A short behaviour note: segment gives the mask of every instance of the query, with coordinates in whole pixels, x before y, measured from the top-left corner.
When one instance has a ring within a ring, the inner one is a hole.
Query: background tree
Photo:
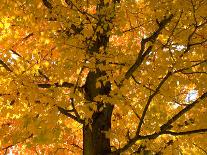
[[[207,123],[206,119],[207,107],[206,103],[207,91],[206,85],[207,81],[207,0],[190,0],[180,1],[162,0],[158,1],[152,0],[63,0],[19,0],[11,1],[3,0],[4,3],[0,6],[1,23],[0,52],[0,83],[1,87],[0,94],[0,123],[1,151],[5,153],[12,149],[27,154],[82,154],[86,155],[129,154],[172,154],[183,154],[191,152],[198,154],[206,154],[207,142]]]

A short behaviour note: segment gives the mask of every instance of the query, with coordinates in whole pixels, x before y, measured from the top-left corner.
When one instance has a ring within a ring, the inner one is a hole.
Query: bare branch
[[[182,74],[207,74],[207,72],[202,71],[204,72],[200,71],[196,71],[194,72],[182,72]]]
[[[0,96],[4,96],[9,95],[11,94],[1,93]]]
[[[141,117],[138,127],[136,133],[136,135],[139,135],[141,128],[142,124],[143,124],[146,113],[153,98],[157,95],[159,91],[162,86],[172,74],[172,72],[168,72],[166,75],[161,81],[157,87],[155,91],[152,95],[150,95],[148,99],[147,104],[146,104]]]
[[[187,112],[191,109],[198,103],[202,100],[206,98],[207,96],[207,92],[204,93],[196,100],[190,104],[188,105],[179,112],[176,114],[164,124],[160,127],[161,131],[163,131],[168,130],[172,123],[173,123],[177,120]]]
[[[72,146],[77,148],[81,150],[83,150],[83,148],[78,145],[73,143],[72,145],[71,143]]]
[[[195,132],[199,132],[204,130],[202,130],[185,132],[171,133],[173,132],[166,132],[166,130],[168,130],[172,127],[171,124],[177,120],[179,118],[185,113],[195,106],[195,104],[207,97],[207,92],[205,93],[195,101],[191,104],[186,105],[186,107],[173,117],[168,122],[164,124],[160,127],[161,131],[162,132],[151,134],[153,135],[141,136],[139,135],[141,128],[142,124],[144,123],[144,119],[147,111],[152,100],[158,93],[163,84],[164,84],[169,77],[176,73],[182,72],[191,68],[199,65],[206,62],[207,60],[203,60],[193,65],[192,66],[180,69],[172,72],[168,71],[168,72],[165,77],[161,80],[159,84],[155,90],[152,95],[150,95],[144,109],[137,129],[136,134],[133,138],[129,140],[127,144],[123,147],[119,149],[116,151],[114,152],[119,152],[119,153],[124,151],[131,147],[137,140],[142,139],[154,139],[161,135],[162,134],[175,134],[179,135],[192,134]]]
[[[19,141],[14,144],[9,145],[5,147],[1,148],[1,150],[8,150],[10,148],[20,143],[24,142],[28,139],[32,138],[33,137],[33,133],[32,133],[27,137],[25,138],[21,141]],[[8,151],[4,151],[6,152]]]
[[[151,139],[155,139],[160,136],[166,134],[174,136],[181,136],[195,134],[207,133],[207,129],[196,129],[198,130],[184,131],[180,132],[168,131],[161,131],[157,133],[156,132],[152,134],[148,135],[143,135],[145,136],[138,135],[131,139],[129,141],[125,146],[119,149],[118,149],[112,153],[117,154],[115,153],[119,154],[125,151],[133,145],[138,140]]]
[[[168,131],[163,132],[162,134],[169,134],[175,136],[188,135],[194,134],[207,132],[207,129],[198,129],[198,130],[184,131],[180,132]]]
[[[141,119],[139,115],[136,111],[132,105],[129,105],[136,116],[139,120]]]
[[[131,32],[131,31],[134,32],[132,31],[138,28],[140,28],[140,26],[135,26],[137,27],[132,27],[129,29],[122,31],[122,33]]]
[[[84,69],[84,67],[82,67],[78,75],[78,77],[75,84],[73,92],[75,94],[77,87],[78,89],[78,85],[80,78],[80,77]],[[76,117],[79,119],[80,119],[80,116],[76,108],[75,107],[74,100],[75,99],[71,98],[71,104]]]
[[[45,77],[46,81],[49,81],[49,78],[39,69],[38,68],[38,72],[44,79]]]
[[[201,45],[207,42],[207,39],[204,40],[199,42],[189,44],[189,46],[192,46]]]
[[[119,151],[116,152],[122,152],[126,150],[131,147],[134,143],[142,137],[144,137],[139,135],[143,122],[144,124],[144,119],[147,111],[152,100],[158,93],[160,89],[162,86],[172,74],[172,72],[168,72],[166,75],[160,82],[155,90],[152,95],[149,96],[147,103],[145,106],[144,111],[143,109],[142,115],[140,119],[136,133],[136,134],[133,138],[129,140],[127,144],[123,147],[119,149]],[[153,136],[157,136],[155,135],[157,134],[153,135]]]
[[[187,40],[188,42],[187,43],[187,47],[184,51],[180,56],[181,57],[182,57],[187,53],[189,52],[192,46],[201,45],[207,42],[207,39],[202,38],[205,40],[199,42],[193,43],[191,43],[192,37],[193,39],[194,34],[196,34],[197,30],[198,30],[207,24],[207,19],[206,21],[202,23],[199,25],[196,24],[194,27],[194,28],[193,32],[189,35]]]
[[[79,114],[76,108],[75,109],[74,99],[72,97],[71,100],[72,109],[74,113],[77,118],[77,119],[81,119]]]
[[[81,119],[69,113],[68,110],[65,109],[59,106],[58,105],[58,110],[63,114],[68,117],[71,118],[76,121],[82,124],[84,123],[84,120]]]
[[[205,129],[201,129],[186,131],[177,132],[171,131],[161,131],[157,133],[155,133],[148,135],[141,136],[137,136],[137,140],[150,139],[155,139],[160,136],[166,134],[168,134],[174,136],[181,136],[195,134],[207,133],[207,128]]]
[[[27,36],[22,39],[22,40],[26,40],[30,38],[30,37],[34,35],[34,33],[29,33]]]
[[[205,93],[201,96],[195,101],[189,105],[188,105],[182,110],[177,114],[174,116],[168,121],[160,127],[161,131],[159,133],[155,133],[150,135],[145,136],[141,136],[139,135],[141,128],[142,124],[143,124],[146,113],[152,100],[156,95],[159,91],[162,86],[169,77],[174,73],[176,72],[168,72],[167,74],[159,84],[156,89],[154,93],[153,94],[149,96],[147,103],[144,109],[141,117],[140,122],[137,129],[136,134],[133,138],[129,140],[127,144],[123,147],[119,149],[116,151],[114,152],[119,152],[119,153],[124,151],[131,147],[137,140],[142,139],[154,139],[161,135],[161,134],[182,135],[191,134],[201,132],[205,130],[201,129],[203,130],[199,130],[184,132],[178,132],[174,133],[170,131],[170,132],[165,131],[169,129],[173,126],[170,125],[174,122],[184,114],[192,108],[200,101],[207,97],[207,92]]]
[[[202,148],[196,144],[194,143],[192,144],[201,150],[206,154],[207,154],[207,151]]]
[[[125,74],[123,79],[120,82],[119,87],[123,85],[124,80],[129,79],[135,71],[142,63],[145,58],[151,51],[153,47],[153,45],[150,45],[146,50],[146,45],[149,41],[150,42],[153,44],[156,40],[158,36],[168,23],[172,20],[173,16],[172,13],[169,17],[165,17],[161,22],[158,22],[158,26],[159,26],[157,30],[150,36],[148,38],[142,39],[141,44],[141,48],[139,52],[138,56],[135,62],[129,69]]]
[[[52,4],[48,1],[50,0],[42,0],[43,3],[45,7],[46,7],[51,10],[52,8],[53,10]]]
[[[63,84],[56,83],[52,84],[46,84],[48,83],[42,84],[38,84],[36,85],[40,88],[47,88],[58,87],[62,87],[71,88],[75,86],[74,84],[66,82],[61,83]]]
[[[182,72],[197,66],[207,62],[207,59],[203,60],[202,60],[195,64],[191,65],[192,66],[182,68],[175,71],[172,73],[177,73],[181,72],[182,74]]]
[[[21,55],[12,49],[10,49],[11,52],[16,55],[20,57],[23,57]]]
[[[197,23],[196,14],[196,6],[193,2],[193,0],[190,0],[192,7],[192,9],[194,20],[197,26],[198,21]]]
[[[171,38],[174,35],[176,28],[177,28],[180,21],[183,13],[183,11],[181,11],[180,15],[177,21],[176,21],[175,26],[173,28],[170,35],[169,36],[165,44],[163,45],[163,47],[166,47],[171,42]],[[172,53],[169,53],[172,54]],[[170,52],[172,52],[170,51]],[[173,57],[173,56],[172,57]]]
[[[132,77],[132,78],[135,82],[136,83],[140,85],[143,84],[141,82],[137,81],[135,77],[134,76],[133,74]],[[145,85],[143,85],[143,87],[153,92],[155,92],[155,90],[154,90],[149,87]]]
[[[3,63],[5,62],[0,59],[0,63],[7,71],[12,72],[12,71],[8,66],[6,63]]]

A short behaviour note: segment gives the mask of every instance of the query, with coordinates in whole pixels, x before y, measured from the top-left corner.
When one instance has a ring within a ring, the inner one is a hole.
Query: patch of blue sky
[[[196,100],[198,95],[198,91],[196,90],[190,90],[187,95],[185,99],[186,103],[187,102],[195,101]]]

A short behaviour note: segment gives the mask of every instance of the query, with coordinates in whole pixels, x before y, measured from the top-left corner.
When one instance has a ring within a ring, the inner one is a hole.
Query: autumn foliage
[[[72,155],[82,154],[86,155],[153,154],[207,154],[207,36],[207,0],[201,0],[57,0],[2,0],[0,10],[0,154],[6,154],[10,152],[14,154],[37,154]]]

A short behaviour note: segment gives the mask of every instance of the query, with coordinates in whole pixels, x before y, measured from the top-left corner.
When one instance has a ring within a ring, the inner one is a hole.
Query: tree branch
[[[21,55],[12,49],[10,49],[11,52],[19,57],[23,57]]]
[[[10,95],[12,94],[2,93],[1,92],[0,97],[3,96]]]
[[[140,85],[141,85],[141,82],[137,81],[135,77],[134,76],[133,74],[132,77],[132,78],[135,82],[136,83]],[[154,90],[149,87],[145,85],[143,85],[143,87],[153,92],[155,92],[155,90]]]
[[[207,62],[207,59],[206,59],[204,60],[203,60],[197,63],[190,66],[191,67],[186,67],[179,69],[173,72],[176,73],[177,73],[181,72],[182,74],[182,72],[197,66]]]
[[[181,57],[182,57],[187,53],[189,52],[192,46],[201,45],[207,42],[207,39],[205,39],[202,41],[194,43],[191,43],[192,37],[193,39],[194,34],[196,34],[196,31],[199,30],[199,29],[207,24],[207,20],[199,25],[196,24],[193,31],[188,37],[187,41],[188,41],[187,43],[187,47],[184,51],[180,56]]]
[[[196,129],[198,130],[184,131],[180,132],[168,131],[163,132],[162,134],[169,134],[173,136],[189,135],[199,133],[207,132],[207,129]]]
[[[78,77],[74,86],[73,94],[74,93],[75,95],[76,90],[78,87],[78,82],[79,84],[80,77],[84,69],[84,67],[82,67],[78,75]],[[74,100],[75,99],[71,98],[71,104],[75,115],[79,120],[80,118],[80,116],[76,108],[75,107]]]
[[[131,147],[132,145],[136,143],[136,141],[140,139],[140,138],[144,136],[140,136],[139,134],[143,123],[144,123],[144,119],[147,111],[152,100],[158,93],[160,89],[162,86],[172,74],[173,73],[169,71],[165,76],[160,82],[155,90],[152,95],[149,96],[147,103],[145,106],[144,111],[143,109],[142,115],[140,119],[136,133],[136,134],[133,138],[129,140],[127,144],[123,147],[119,149],[120,150],[116,152],[120,152],[119,153],[124,151]],[[157,132],[156,134],[150,135],[150,136],[154,137],[152,136],[157,136]]]
[[[85,123],[83,122],[85,121],[69,113],[68,110],[65,109],[59,106],[57,106],[59,111],[66,116],[80,123],[81,124]]]
[[[201,71],[197,71],[193,72],[182,72],[182,74],[207,74],[207,72]]]
[[[143,112],[141,117],[140,122],[137,129],[136,134],[133,138],[128,141],[126,145],[125,145],[121,148],[115,151],[116,153],[120,153],[127,150],[129,148],[134,144],[135,144],[137,140],[144,139],[154,139],[158,137],[163,134],[180,135],[184,135],[197,133],[202,132],[207,132],[207,129],[194,130],[190,131],[180,132],[165,131],[168,130],[171,128],[171,124],[174,122],[184,114],[190,110],[192,108],[199,102],[207,97],[207,92],[202,95],[195,101],[189,105],[188,105],[178,113],[171,118],[171,119],[167,121],[168,122],[164,124],[159,128],[161,129],[160,132],[149,135],[144,136],[140,136],[139,133],[141,129],[142,123],[143,125],[144,118],[146,114],[146,113],[151,101],[153,98],[159,91],[162,86],[169,77],[174,74],[168,71],[168,73],[163,79],[158,86],[153,94],[149,96],[149,98]]]
[[[141,43],[141,47],[137,58],[135,62],[129,69],[125,74],[123,79],[120,81],[119,86],[119,87],[123,85],[124,80],[126,80],[130,78],[135,71],[142,63],[145,58],[151,51],[153,47],[153,45],[150,45],[145,51],[146,45],[149,41],[150,42],[153,44],[156,40],[158,36],[168,23],[172,20],[173,16],[172,13],[169,17],[165,17],[161,22],[158,22],[158,26],[159,26],[157,30],[149,37],[144,39],[142,39]]]
[[[12,144],[5,147],[1,148],[1,150],[7,150],[5,151],[6,153],[8,149],[12,147],[13,147],[13,146],[26,141],[28,139],[33,137],[33,133],[32,133],[27,137],[25,138],[21,141],[16,142],[16,144]]]
[[[176,114],[164,124],[160,127],[161,131],[164,131],[169,129],[172,123],[173,123],[177,120],[187,112],[191,109],[198,103],[202,100],[206,98],[207,96],[207,92],[206,92],[203,94],[196,100],[190,104],[188,105],[179,112]]]
[[[202,148],[196,144],[194,143],[192,144],[201,150],[206,154],[207,154],[207,151]]]
[[[40,88],[45,88],[58,87],[62,87],[71,88],[75,86],[74,84],[68,82],[64,82],[61,84],[57,83],[51,84],[46,84],[48,83],[42,84],[38,84],[36,85]]]
[[[6,63],[4,63],[0,58],[0,63],[7,71],[12,72],[12,71],[8,66]]]
[[[53,9],[52,4],[48,1],[50,0],[42,0],[43,3],[45,7],[46,7],[50,10]]]
[[[136,132],[136,135],[139,135],[141,128],[142,124],[143,124],[146,113],[153,98],[157,95],[159,91],[162,86],[172,74],[173,73],[168,71],[168,73],[166,75],[161,81],[152,95],[149,96],[147,103],[145,106],[144,110],[143,110],[141,118]]]
[[[49,78],[39,69],[38,68],[38,73],[47,81],[49,81]]]
[[[161,131],[157,133],[156,132],[152,134],[148,135],[143,135],[145,136],[138,135],[128,141],[128,143],[123,147],[113,152],[115,154],[119,154],[125,151],[133,145],[138,140],[153,139],[155,139],[160,136],[166,134],[174,136],[181,136],[195,134],[203,133],[207,133],[207,129],[196,129],[198,130],[184,131],[180,132],[168,131]]]

